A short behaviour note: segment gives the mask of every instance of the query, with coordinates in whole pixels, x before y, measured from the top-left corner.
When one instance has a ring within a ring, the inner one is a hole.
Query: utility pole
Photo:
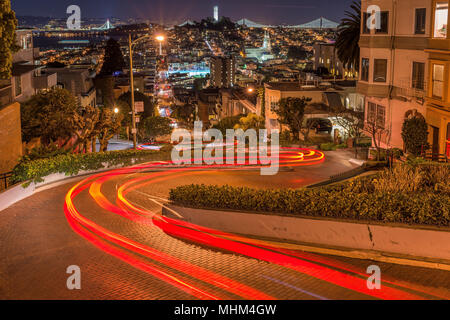
[[[137,145],[137,135],[136,122],[135,107],[134,86],[133,62],[133,54],[132,47],[131,32],[129,35],[129,47],[130,69],[130,77],[131,99],[132,121],[133,146],[136,151]]]

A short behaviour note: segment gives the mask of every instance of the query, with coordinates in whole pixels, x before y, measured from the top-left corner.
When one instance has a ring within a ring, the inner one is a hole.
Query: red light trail
[[[142,208],[126,198],[127,194],[148,185],[189,175],[208,174],[214,171],[204,169],[220,170],[226,168],[236,170],[247,170],[261,166],[251,166],[233,167],[228,165],[196,166],[177,167],[160,162],[114,170],[94,175],[76,184],[66,195],[64,210],[69,224],[75,232],[101,250],[153,276],[199,299],[215,300],[220,299],[237,299],[268,300],[276,298],[259,290],[190,262],[176,257],[113,232],[87,218],[76,208],[75,199],[82,193],[87,191],[96,204],[102,209],[149,228],[156,228],[169,235],[202,245],[278,265],[283,267],[374,298],[385,299],[422,299],[417,293],[422,292],[410,286],[402,286],[390,281],[383,281],[383,290],[368,290],[366,282],[367,276],[364,272],[339,264],[332,260],[275,247],[268,243],[198,226],[182,221],[160,216],[156,212]],[[280,166],[316,165],[323,162],[325,158],[323,153],[315,150],[290,148],[282,150],[280,156]],[[121,175],[130,175],[129,180],[117,187],[116,204],[112,203],[102,192],[102,185]],[[166,171],[142,173],[143,170],[158,169],[162,168]],[[133,174],[142,174],[138,177],[131,178]]]

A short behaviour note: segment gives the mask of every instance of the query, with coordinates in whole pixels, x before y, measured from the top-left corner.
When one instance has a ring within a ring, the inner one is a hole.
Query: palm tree
[[[338,32],[336,46],[337,55],[346,68],[350,68],[353,66],[355,70],[359,70],[359,66],[360,50],[359,45],[361,22],[361,1],[354,1],[350,7],[353,10],[345,12],[345,18],[341,19],[341,23],[338,27]]]

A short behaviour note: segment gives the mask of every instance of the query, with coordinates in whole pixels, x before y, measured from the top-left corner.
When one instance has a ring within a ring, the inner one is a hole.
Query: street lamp
[[[252,94],[254,92],[254,88],[250,87],[247,89],[248,94],[249,93]]]
[[[135,45],[138,41],[142,40],[151,36],[150,34],[140,37],[132,41],[131,36],[131,32],[129,35],[129,47],[130,69],[130,80],[131,98],[132,120],[132,124],[133,144],[135,151],[137,147],[137,139],[136,118],[135,105],[134,86],[134,82],[133,61],[133,45]]]
[[[118,107],[114,108],[114,113],[117,114],[119,113],[119,109],[117,108]]]
[[[166,38],[162,35],[158,35],[157,37],[156,35],[156,39],[159,43],[160,45],[160,54],[158,55],[162,56],[162,43],[165,39]]]

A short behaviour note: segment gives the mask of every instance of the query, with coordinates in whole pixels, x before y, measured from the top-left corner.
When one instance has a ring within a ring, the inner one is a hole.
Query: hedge
[[[270,214],[293,215],[336,218],[367,221],[444,226],[450,226],[450,194],[427,192],[413,193],[353,192],[350,184],[344,184],[313,189],[289,189],[259,190],[243,187],[194,185],[182,186],[170,190],[170,200],[177,205],[207,209],[232,210]]]
[[[64,173],[68,176],[76,175],[81,171],[87,171],[96,170],[116,166],[128,166],[134,163],[141,163],[154,160],[166,160],[170,158],[170,153],[167,148],[160,151],[137,151],[133,150],[115,151],[99,153],[73,154],[60,155],[55,157],[19,163],[13,170],[11,179],[12,183],[28,182],[25,185],[31,182],[43,182],[43,177],[57,173]]]

